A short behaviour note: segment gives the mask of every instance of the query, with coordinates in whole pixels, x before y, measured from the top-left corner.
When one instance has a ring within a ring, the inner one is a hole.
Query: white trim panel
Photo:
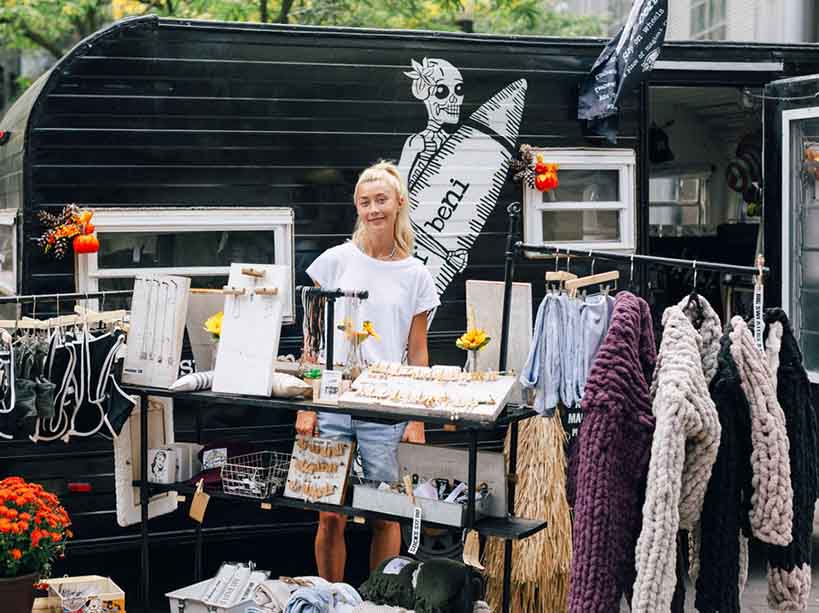
[[[658,60],[654,66],[654,70],[693,71],[749,72],[780,72],[784,70],[784,62],[780,61],[760,62],[731,62],[709,61],[687,61],[665,60]]]

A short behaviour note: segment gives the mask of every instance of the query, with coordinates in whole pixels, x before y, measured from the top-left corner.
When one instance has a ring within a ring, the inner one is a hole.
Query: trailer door
[[[803,351],[806,368],[813,383],[819,383],[819,74],[771,82],[765,89],[765,137],[766,155],[765,215],[766,255],[780,278],[780,294],[782,306],[788,314]]]

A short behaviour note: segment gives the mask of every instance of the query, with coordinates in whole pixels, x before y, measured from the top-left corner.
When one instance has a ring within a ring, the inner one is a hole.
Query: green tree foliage
[[[0,37],[4,46],[15,48],[41,48],[58,58],[75,43],[111,21],[127,16],[153,13],[169,17],[238,21],[246,21],[433,30],[473,30],[477,32],[561,36],[599,36],[603,34],[603,25],[600,20],[571,15],[555,8],[556,0],[396,0],[388,2],[381,0],[4,0],[0,7]]]

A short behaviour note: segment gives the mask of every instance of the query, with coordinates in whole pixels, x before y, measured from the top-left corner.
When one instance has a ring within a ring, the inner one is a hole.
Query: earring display
[[[176,276],[142,276],[136,278],[133,295],[129,338],[122,379],[124,383],[168,388],[177,380],[182,348],[190,285],[190,279]]]
[[[267,396],[271,395],[274,379],[274,362],[277,356],[283,316],[291,292],[289,267],[279,265],[254,265],[233,263],[231,269],[228,284],[224,289],[224,314],[212,388],[213,392]]]
[[[517,379],[510,374],[491,371],[468,373],[458,367],[450,366],[418,367],[395,363],[379,362],[373,364],[355,380],[350,389],[339,398],[339,404],[377,411],[415,413],[422,419],[424,415],[446,416],[455,421],[462,418],[495,420],[508,401]]]
[[[294,445],[284,493],[285,497],[332,504],[340,504],[345,500],[347,477],[349,473],[354,446],[352,442],[310,437],[297,437]]]

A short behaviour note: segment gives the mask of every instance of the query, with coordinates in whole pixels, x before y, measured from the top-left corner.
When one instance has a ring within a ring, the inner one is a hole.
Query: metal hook
[[[560,252],[559,248],[556,248],[555,253],[555,272],[559,272],[559,266]]]
[[[696,292],[697,290],[697,283],[698,275],[697,266],[697,262],[695,259],[693,262],[693,291]]]
[[[593,251],[589,250],[589,256],[591,259],[590,275],[594,275],[594,271],[596,258],[593,257]]]
[[[634,272],[634,254],[631,254],[630,259],[630,279],[629,283],[633,288]]]

